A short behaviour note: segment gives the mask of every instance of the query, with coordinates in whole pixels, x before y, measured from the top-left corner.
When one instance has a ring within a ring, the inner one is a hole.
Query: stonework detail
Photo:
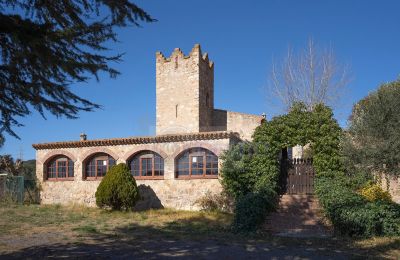
[[[119,138],[95,140],[88,140],[84,137],[79,141],[57,142],[32,145],[36,150],[36,172],[41,188],[41,203],[46,204],[82,204],[95,207],[95,193],[101,180],[86,180],[85,175],[85,165],[88,158],[97,153],[105,153],[113,157],[117,163],[128,163],[132,156],[142,151],[152,151],[158,153],[164,160],[164,174],[163,179],[138,179],[137,182],[142,199],[138,202],[137,209],[166,207],[190,210],[196,210],[200,208],[196,202],[207,193],[219,193],[222,189],[219,178],[215,175],[197,179],[179,178],[175,175],[176,159],[187,149],[200,147],[209,150],[219,157],[231,145],[241,140],[250,140],[254,129],[260,124],[263,117],[259,116],[214,109],[214,63],[210,61],[207,53],[202,53],[200,45],[196,44],[186,57],[178,47],[167,59],[160,51],[156,55],[156,136]],[[47,162],[58,155],[68,156],[74,163],[74,178],[66,180],[47,180],[45,175]],[[218,167],[221,168],[221,160],[218,160]]]
[[[381,174],[377,176],[379,176],[379,181],[380,179],[381,186],[384,190],[389,191],[390,195],[392,196],[392,200],[397,203],[400,203],[400,177],[396,176],[392,176],[383,174]]]
[[[195,45],[189,55],[185,56],[181,50],[177,48],[167,60],[159,51],[156,55],[156,134],[183,133],[199,132],[201,128],[210,123],[211,119],[213,87],[213,82],[214,68],[213,63],[209,61],[207,55],[203,56],[199,45]]]
[[[193,147],[200,147],[213,149],[211,151],[218,155],[228,148],[233,141],[229,138],[214,140],[197,140],[181,142],[129,145],[123,145],[107,147],[103,147],[118,158],[117,163],[126,163],[131,156],[139,151],[148,150],[158,151],[164,158],[164,180],[136,180],[143,198],[138,205],[140,207],[144,205],[160,205],[164,207],[192,210],[198,209],[198,205],[194,203],[207,192],[216,193],[220,192],[222,188],[219,179],[179,179],[175,178],[175,159],[183,150]],[[36,173],[42,189],[41,196],[41,203],[46,204],[84,204],[90,206],[95,206],[95,193],[101,180],[85,180],[84,175],[84,160],[93,152],[93,148],[89,147],[78,147],[76,148],[64,148],[60,154],[73,154],[77,157],[74,163],[74,180],[56,181],[51,181],[45,180],[44,171],[45,164],[41,163],[48,160],[50,155],[54,157],[50,150],[37,150],[36,157],[37,161],[36,166]],[[97,147],[97,149],[102,149],[102,147]]]

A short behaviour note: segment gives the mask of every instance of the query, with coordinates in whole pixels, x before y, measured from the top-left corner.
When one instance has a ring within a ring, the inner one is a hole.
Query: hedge
[[[352,179],[341,172],[328,172],[322,173],[317,176],[315,185],[317,194],[320,202],[324,209],[325,213],[334,226],[336,232],[343,235],[368,237],[371,236],[396,236],[400,235],[400,205],[383,200],[369,201],[363,196],[355,191],[359,188],[359,184],[355,183]]]

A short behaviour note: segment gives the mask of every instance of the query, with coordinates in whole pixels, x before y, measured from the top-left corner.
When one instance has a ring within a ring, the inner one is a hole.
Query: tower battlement
[[[173,61],[175,61],[175,57],[179,57],[184,59],[188,59],[195,58],[193,59],[201,58],[198,60],[201,60],[206,63],[207,63],[210,68],[212,68],[214,64],[214,62],[210,60],[209,59],[208,54],[207,52],[203,54],[201,50],[200,44],[195,44],[191,51],[188,55],[185,55],[181,49],[176,47],[169,57],[165,57],[165,56],[162,52],[158,51],[156,53],[156,61],[162,63],[167,63]]]
[[[214,108],[214,63],[210,61],[207,53],[202,53],[200,45],[196,44],[188,55],[184,54],[181,49],[175,48],[169,57],[165,57],[161,52],[156,52],[156,134],[181,133],[193,133],[208,130],[212,122],[212,112]]]

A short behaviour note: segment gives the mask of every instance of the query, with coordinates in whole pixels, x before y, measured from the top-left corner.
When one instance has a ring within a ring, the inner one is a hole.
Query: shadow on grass
[[[337,241],[330,239],[288,239],[274,238],[263,235],[248,236],[248,237],[232,234],[221,220],[208,218],[204,216],[198,216],[169,222],[162,226],[145,226],[138,223],[129,224],[113,229],[111,234],[105,231],[99,230],[92,226],[79,229],[80,236],[75,238],[75,242],[55,243],[48,243],[24,248],[10,253],[0,254],[0,258],[14,259],[73,258],[99,259],[104,258],[144,258],[148,259],[165,258],[196,258],[219,259],[241,259],[245,258],[262,259],[268,258],[285,259],[305,258],[316,259],[345,259],[357,257],[363,258],[363,253],[373,258],[375,253],[398,245],[398,242],[388,243],[372,250],[360,250],[351,246],[344,248],[342,244],[338,247]]]

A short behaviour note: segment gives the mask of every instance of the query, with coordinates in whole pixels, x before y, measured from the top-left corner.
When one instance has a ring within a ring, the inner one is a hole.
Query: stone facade
[[[101,180],[91,180],[85,177],[86,164],[92,156],[98,153],[105,153],[112,157],[118,163],[128,163],[133,156],[143,151],[151,151],[157,153],[164,161],[164,175],[155,179],[136,178],[142,199],[138,203],[137,208],[150,208],[167,207],[180,209],[195,210],[199,207],[196,202],[207,193],[219,193],[222,189],[219,176],[192,177],[183,179],[176,176],[176,161],[183,152],[191,148],[203,148],[218,156],[232,144],[244,139],[250,139],[254,129],[260,124],[264,117],[214,109],[214,65],[208,58],[208,54],[203,55],[199,45],[195,45],[190,54],[186,57],[179,49],[175,49],[170,58],[166,58],[158,51],[156,55],[156,137],[136,137],[98,140],[87,140],[64,142],[58,142],[32,145],[36,150],[36,172],[41,188],[41,202],[45,204],[82,204],[90,206],[95,206],[95,193]],[[53,180],[47,178],[47,166],[58,156],[67,157],[74,162],[74,177],[69,179]],[[218,160],[218,169],[222,161]]]
[[[212,179],[177,179],[174,174],[175,158],[183,151],[192,147],[201,147],[210,150],[218,156],[232,143],[233,138],[226,138],[224,139],[189,141],[146,144],[128,145],[120,145],[104,147],[84,147],[38,150],[36,156],[36,162],[37,176],[42,190],[41,195],[41,202],[44,204],[84,204],[90,206],[95,206],[95,192],[101,180],[85,180],[83,171],[85,160],[98,152],[104,152],[110,155],[119,163],[126,163],[130,157],[141,151],[147,150],[154,151],[161,155],[164,159],[164,179],[160,180],[137,180],[137,184],[141,190],[142,199],[137,206],[149,206],[154,207],[158,206],[192,210],[198,208],[196,201],[207,192],[216,193],[220,192],[221,188],[218,178]],[[74,179],[62,181],[50,181],[45,179],[45,164],[57,155],[65,155],[74,161]]]

